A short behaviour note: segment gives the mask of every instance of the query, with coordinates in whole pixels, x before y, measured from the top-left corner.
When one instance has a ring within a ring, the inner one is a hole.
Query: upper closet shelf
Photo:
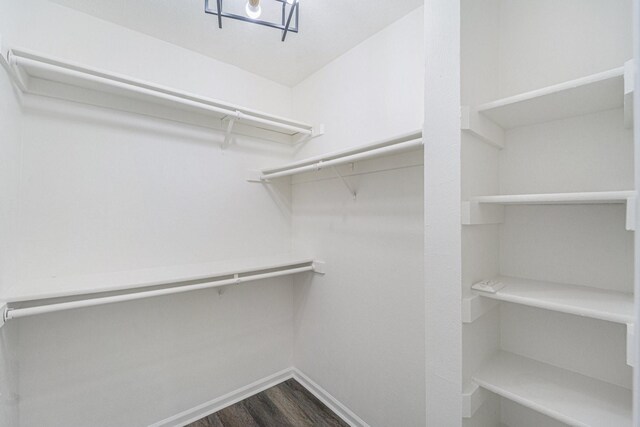
[[[68,100],[172,120],[220,130],[226,133],[224,145],[230,144],[232,132],[284,143],[297,143],[322,134],[322,126],[315,128],[308,124],[241,107],[220,101],[169,88],[110,72],[87,67],[33,53],[11,48],[6,55],[14,79],[17,85],[23,92]]]
[[[562,119],[612,109],[624,107],[625,125],[631,128],[633,119],[634,66],[632,59],[622,67],[498,100],[480,105],[474,108],[464,107],[462,114],[463,120],[462,129],[470,131],[486,141],[500,147],[503,145],[504,130],[522,126]]]
[[[484,209],[482,205],[541,205],[554,204],[558,205],[577,204],[626,204],[626,230],[635,230],[635,205],[636,191],[606,191],[604,192],[586,192],[564,193],[530,194],[508,195],[481,196],[470,198],[468,202],[463,202],[463,213],[462,222],[467,225],[497,223],[502,222],[503,211],[492,209]]]
[[[277,167],[265,169],[258,171],[252,171],[248,180],[252,182],[263,182],[271,179],[294,175],[309,172],[317,171],[327,168],[376,157],[381,157],[422,147],[423,143],[422,138],[422,130],[418,130],[410,133],[354,148],[313,157],[300,161]]]
[[[97,274],[55,277],[21,283],[15,289],[12,294],[4,296],[4,300],[0,305],[3,312],[0,321],[0,325],[9,319],[58,311],[179,293],[197,290],[238,284],[253,281],[307,272],[324,273],[324,263],[308,257],[285,254],[259,258],[250,258],[216,262],[184,265]]]
[[[502,351],[492,357],[490,361],[473,376],[473,381],[485,389],[572,426],[591,427],[632,426],[632,392],[628,389],[511,353]]]

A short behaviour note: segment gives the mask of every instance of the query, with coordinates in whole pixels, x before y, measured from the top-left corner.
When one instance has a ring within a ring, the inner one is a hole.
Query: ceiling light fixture
[[[298,33],[299,9],[299,0],[247,0],[244,10],[244,15],[242,10],[238,10],[238,0],[217,0],[205,0],[205,13],[210,14],[217,15],[219,28],[222,28],[222,18],[229,18],[242,21],[278,29],[282,31],[282,36],[281,41],[284,41],[289,32]],[[267,16],[260,19],[263,15]]]
[[[245,9],[248,17],[255,19],[259,18],[262,12],[260,5],[260,0],[248,0]]]

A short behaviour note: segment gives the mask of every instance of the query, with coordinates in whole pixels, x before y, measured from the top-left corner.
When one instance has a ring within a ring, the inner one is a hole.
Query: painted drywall
[[[15,254],[11,243],[15,240],[20,169],[20,156],[19,123],[20,113],[17,95],[3,66],[5,65],[0,58],[0,197],[3,201],[0,205],[0,302],[5,291],[11,284],[11,272],[15,265]],[[0,329],[0,426],[18,426],[18,364],[16,343],[17,339],[18,325],[6,325]]]
[[[425,426],[423,236],[423,152],[418,150],[386,158],[346,165],[338,169],[357,193],[355,201],[333,170],[295,177],[293,181],[293,242],[295,247],[308,250],[327,261],[327,275],[310,283],[300,279],[295,285],[295,341],[294,364],[371,426]],[[423,117],[423,11],[420,7],[336,60],[293,89],[294,110],[303,118],[326,124],[327,133],[300,150],[299,157],[357,146],[421,128]]]
[[[44,98],[26,96],[20,121],[20,157],[13,153],[8,162],[20,168],[18,215],[13,215],[18,237],[9,243],[16,256],[16,267],[8,294],[19,292],[21,284],[43,277],[116,271],[274,254],[290,250],[289,190],[285,188],[276,200],[266,188],[246,182],[246,171],[290,158],[291,152],[280,145],[242,137],[225,152],[220,147],[223,135],[204,129],[137,115]],[[290,277],[237,286],[219,295],[216,291],[204,291],[20,319],[9,326],[20,329],[8,346],[19,351],[19,426],[103,426],[148,425],[196,406],[291,366],[293,346],[293,291]],[[0,31],[8,44],[282,115],[291,113],[291,89],[197,54],[42,0],[1,1]]]
[[[326,135],[313,140],[298,151],[297,156],[304,157],[344,149],[387,138],[422,128],[424,110],[422,100],[423,86],[424,54],[420,51],[423,44],[423,18],[418,11],[414,11],[335,60],[293,88],[293,109],[300,120],[326,124]]]
[[[460,284],[462,278],[460,209],[461,187],[461,136],[460,132],[461,78],[461,3],[457,0],[426,0],[425,5],[425,34],[426,46],[424,135],[425,141],[425,276],[426,344],[426,403],[427,425],[461,426],[462,356],[461,298],[462,294]]]
[[[601,0],[543,0],[539,1],[519,0],[502,0],[500,11],[499,69],[500,81],[498,98],[512,95],[619,67],[632,57],[632,17],[631,10],[632,0],[605,1]]]

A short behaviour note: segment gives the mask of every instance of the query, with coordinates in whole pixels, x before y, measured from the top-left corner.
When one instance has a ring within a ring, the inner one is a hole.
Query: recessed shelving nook
[[[218,130],[225,133],[224,147],[229,144],[234,133],[287,144],[296,144],[320,135],[324,132],[323,126],[314,126],[294,120],[246,108],[232,104],[170,88],[107,71],[93,68],[19,49],[10,49],[5,56],[14,81],[19,89],[25,93],[62,99],[176,121]]]
[[[613,5],[597,1],[579,13],[560,0],[554,7],[535,2],[535,15],[528,2],[463,2],[461,111],[462,177],[461,200],[462,245],[463,401],[463,426],[534,425],[541,427],[572,426],[631,426],[633,385],[635,311],[633,285],[637,194],[634,182],[633,103],[635,68],[629,41],[620,45],[619,28],[598,20]],[[599,47],[579,36],[588,30],[607,35]],[[616,6],[619,17],[629,13],[622,4]],[[595,21],[603,28],[592,28]]]

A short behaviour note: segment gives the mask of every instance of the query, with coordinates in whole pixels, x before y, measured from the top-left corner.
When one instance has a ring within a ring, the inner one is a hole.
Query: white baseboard
[[[370,426],[325,390],[296,368],[288,368],[233,391],[222,396],[162,420],[151,425],[148,427],[182,427],[216,412],[292,378],[296,380],[344,421],[352,427],[370,427]]]
[[[283,382],[293,377],[293,368],[288,368],[233,391],[222,396],[182,412],[150,425],[149,427],[182,427],[216,412]]]
[[[352,411],[340,402],[329,393],[296,368],[292,368],[293,374],[293,378],[297,381],[329,408],[344,421],[352,427],[370,427],[365,421],[360,418]]]

